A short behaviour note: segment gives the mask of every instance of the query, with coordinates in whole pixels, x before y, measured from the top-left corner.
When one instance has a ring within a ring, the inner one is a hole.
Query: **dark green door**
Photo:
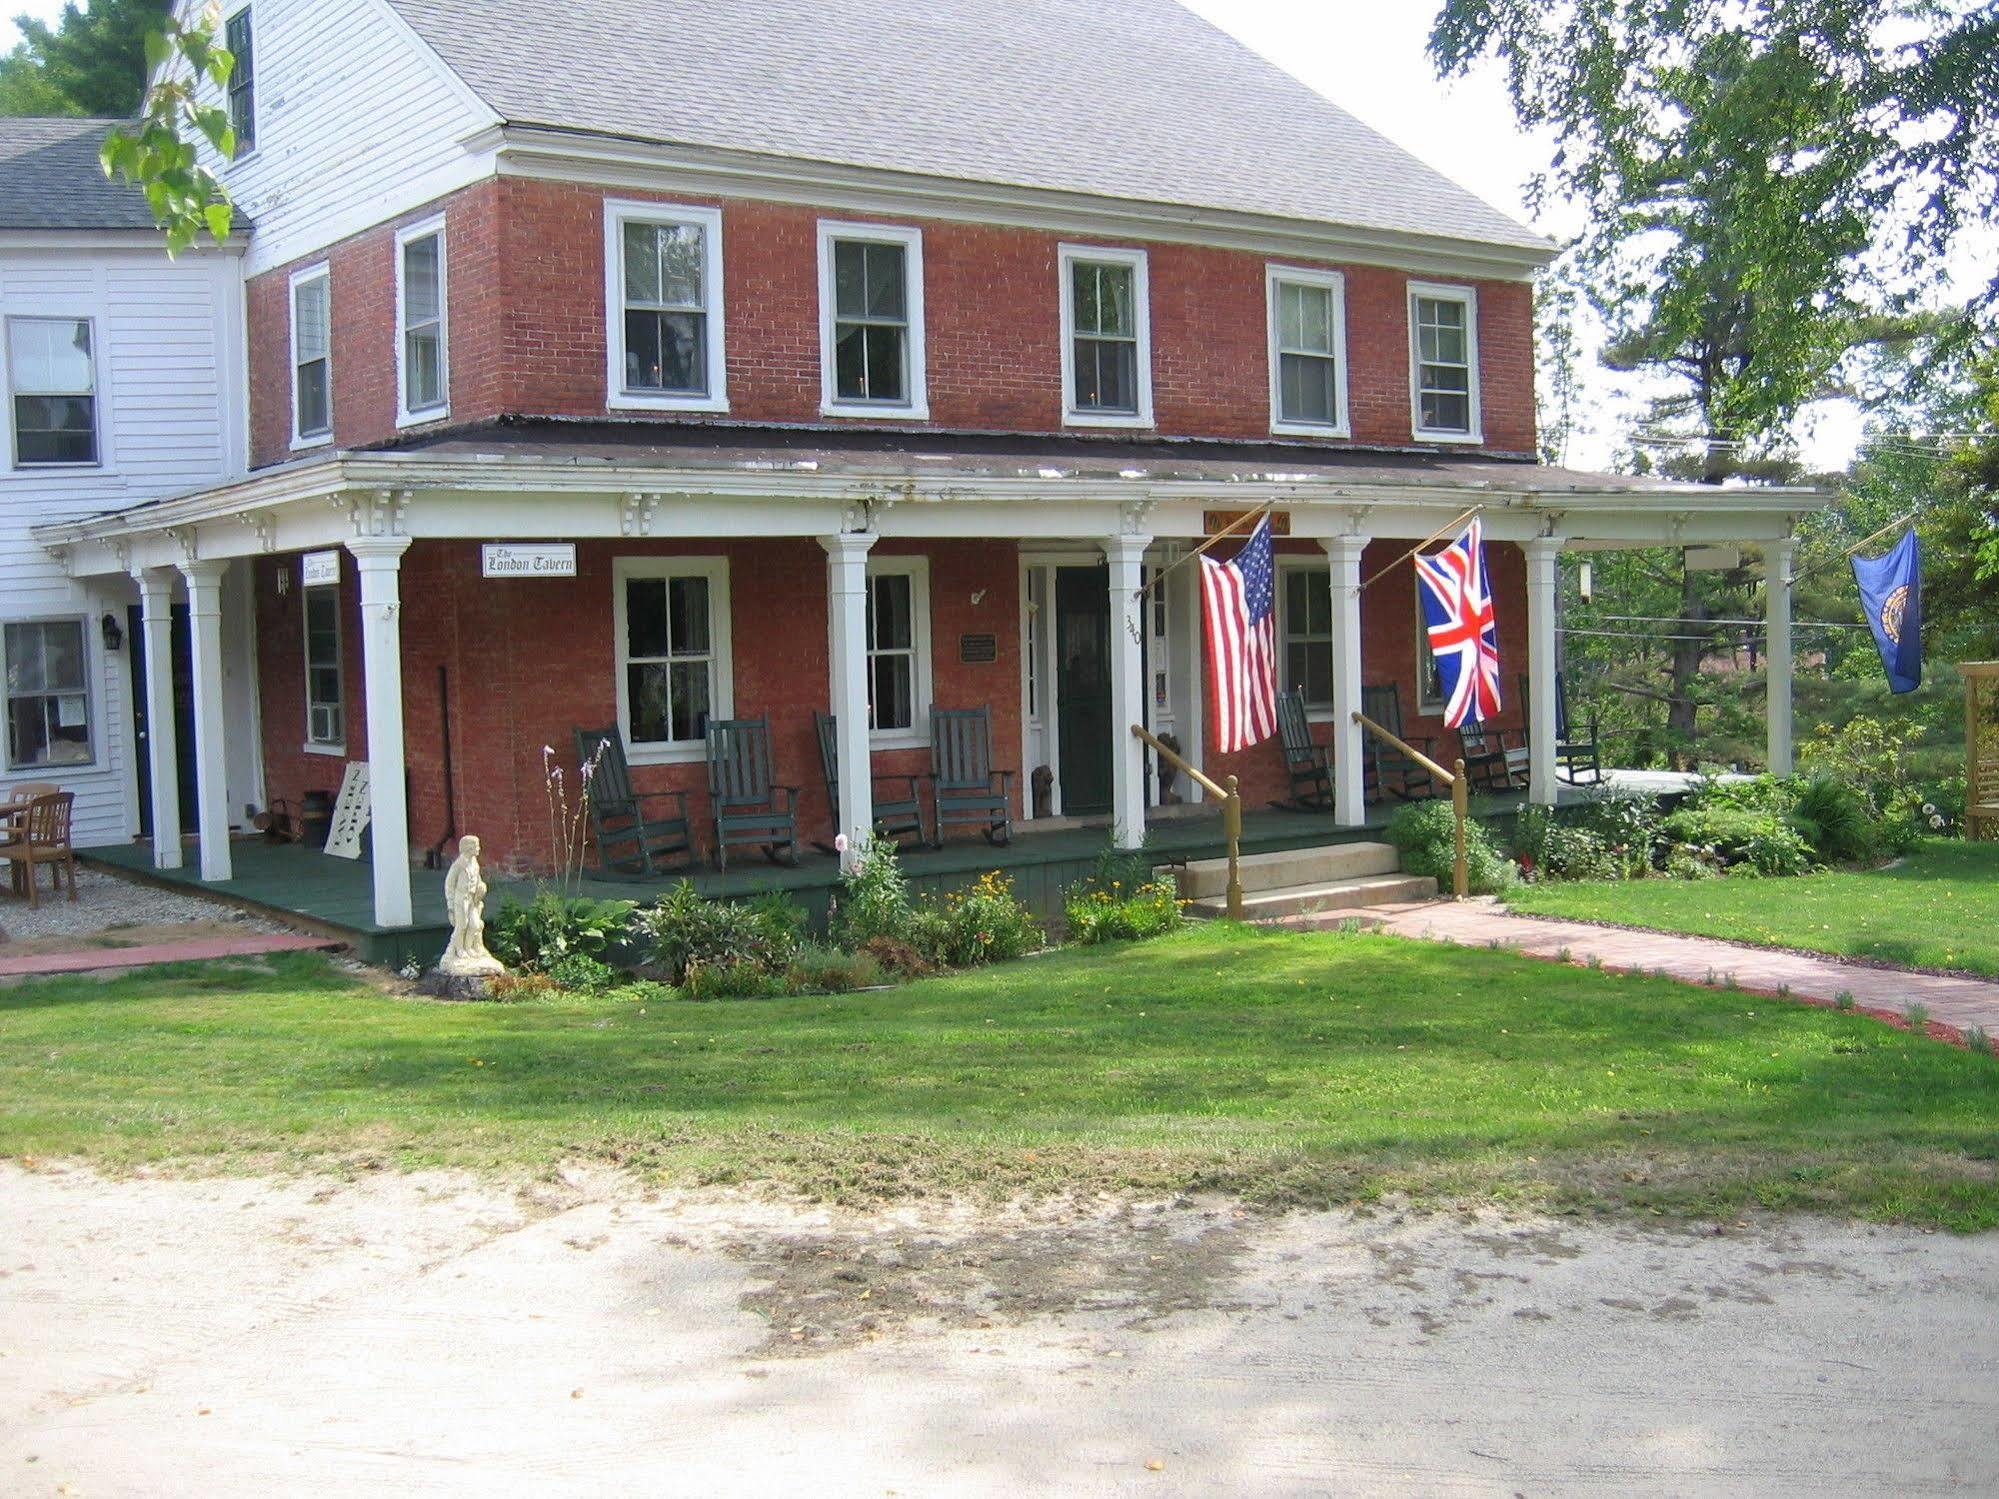
[[[194,734],[190,620],[186,604],[173,604],[171,631],[174,679],[177,769],[182,830],[192,830],[196,813]],[[137,778],[141,837],[151,837],[153,827],[150,770],[150,730],[145,682],[145,638],[138,606],[129,606],[126,633],[130,655],[132,708],[139,761]]]
[[[1056,699],[1059,739],[1059,768],[1063,813],[1072,816],[1108,812],[1112,802],[1113,732],[1111,678],[1111,624],[1107,567],[1058,567],[1055,591],[1057,670]]]

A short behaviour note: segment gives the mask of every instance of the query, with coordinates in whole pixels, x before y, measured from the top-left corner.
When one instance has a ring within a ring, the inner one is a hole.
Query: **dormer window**
[[[1412,283],[1409,290],[1409,315],[1411,330],[1414,435],[1421,441],[1481,442],[1477,342],[1476,294],[1472,288]]]
[[[823,415],[927,419],[921,231],[910,228],[822,222],[819,227],[822,389]]]
[[[229,16],[225,28],[225,47],[234,60],[227,91],[227,106],[231,127],[236,137],[239,156],[254,150],[256,133],[254,37],[251,7],[245,6]]]
[[[606,237],[609,407],[628,409],[727,411],[722,289],[722,224],[720,211],[706,208],[616,202],[607,204]]]
[[[1142,427],[1152,425],[1147,259],[1144,251],[1062,246],[1060,250],[1064,417],[1069,425]]]

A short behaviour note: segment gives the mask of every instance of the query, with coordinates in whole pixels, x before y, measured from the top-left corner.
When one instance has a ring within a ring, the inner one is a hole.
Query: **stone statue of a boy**
[[[445,975],[463,977],[499,975],[507,970],[486,950],[484,935],[484,905],[487,889],[479,861],[480,839],[467,834],[459,840],[459,852],[445,877],[445,904],[453,932],[438,969]]]

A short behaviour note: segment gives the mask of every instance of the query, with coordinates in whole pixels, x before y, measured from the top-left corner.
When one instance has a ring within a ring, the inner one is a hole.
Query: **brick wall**
[[[452,420],[458,424],[508,413],[573,417],[605,416],[603,189],[517,178],[486,180],[447,199]],[[1034,230],[914,220],[924,229],[927,377],[932,426],[964,430],[1061,431],[1058,236]],[[1253,438],[1269,435],[1265,256],[1196,246],[1149,244],[1155,418],[1161,435]],[[703,199],[722,210],[730,420],[758,422],[820,422],[816,209],[752,201]],[[343,446],[376,442],[395,434],[394,230],[387,224],[332,248],[332,275],[335,433]],[[1411,441],[1407,276],[1381,267],[1345,266],[1353,440],[1377,446]],[[1528,453],[1534,446],[1531,290],[1523,283],[1477,282],[1486,445],[1497,451]],[[253,458],[260,467],[290,456],[289,277],[294,265],[255,278],[250,285]],[[703,420],[648,412],[638,420]],[[437,212],[435,204],[401,223]]]

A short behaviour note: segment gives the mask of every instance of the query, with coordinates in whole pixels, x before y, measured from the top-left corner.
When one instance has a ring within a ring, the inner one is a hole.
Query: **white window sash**
[[[92,685],[97,673],[88,618],[75,616],[54,616],[6,621],[0,628],[0,668],[13,659],[13,632],[30,628],[44,633],[49,627],[66,627],[76,630],[79,679],[73,683],[44,684],[38,688],[16,687],[9,672],[0,671],[7,680],[4,701],[8,717],[4,746],[0,746],[10,773],[67,772],[90,769],[98,764],[98,707]],[[39,702],[45,748],[54,741],[54,729],[75,726],[61,724],[62,704],[80,700],[87,757],[71,761],[17,761],[12,731],[18,702]]]
[[[1068,244],[1058,246],[1058,258],[1062,388],[1064,425],[1076,427],[1148,428],[1154,425],[1148,255],[1144,250]],[[1131,271],[1136,342],[1136,413],[1079,409],[1077,402],[1076,359],[1077,332],[1074,293],[1075,268],[1080,264],[1121,266]]]
[[[678,556],[670,557],[619,557],[613,561],[613,624],[615,640],[616,700],[620,733],[632,764],[698,763],[706,759],[705,738],[638,741],[631,736],[630,666],[670,662],[675,664],[708,663],[710,675],[709,710],[710,721],[734,717],[731,633],[730,574],[728,558],[713,556]],[[709,649],[699,655],[633,656],[629,653],[628,584],[639,580],[668,582],[675,577],[700,577],[708,583]]]
[[[1331,580],[1329,564],[1308,558],[1280,558],[1278,567],[1279,659],[1279,691],[1304,690],[1304,683],[1289,680],[1290,649],[1294,645],[1323,646],[1330,658],[1334,654],[1338,621],[1329,614],[1327,632],[1314,632],[1293,618],[1290,578],[1299,574],[1323,582],[1330,596]],[[1315,703],[1308,698],[1305,704],[1309,722],[1331,722],[1334,715],[1330,701]]]
[[[820,220],[817,228],[820,330],[821,415],[882,420],[921,421],[929,420],[922,230],[913,227]],[[838,317],[835,292],[835,246],[841,243],[873,243],[898,245],[904,250],[905,399],[901,401],[860,401],[838,395],[836,360],[838,323],[851,320]]]
[[[104,393],[99,375],[100,335],[98,318],[88,313],[38,312],[6,317],[3,329],[6,384],[7,424],[14,468],[29,470],[109,470],[106,446],[108,430],[104,415]],[[86,459],[57,459],[29,458],[21,452],[20,400],[24,396],[88,401],[90,410],[92,458]],[[89,347],[88,373],[82,389],[56,389],[53,381],[37,383],[22,379],[20,341],[24,327],[47,324],[85,328]]]
[[[1270,407],[1270,430],[1275,434],[1343,439],[1351,436],[1349,362],[1347,343],[1344,276],[1340,272],[1271,264],[1266,273]],[[1333,419],[1329,424],[1286,417],[1283,407],[1282,358],[1287,352],[1327,358],[1317,351],[1291,350],[1284,346],[1281,325],[1281,296],[1284,286],[1299,286],[1323,289],[1329,293],[1334,391]]]
[[[722,213],[718,209],[686,205],[611,200],[605,203],[606,407],[612,410],[650,410],[724,413],[728,411],[724,278],[725,266]],[[693,393],[626,389],[626,315],[629,305],[626,293],[624,238],[627,224],[698,228],[703,239],[702,284],[706,339],[706,393]]]
[[[323,264],[294,273],[290,283],[291,424],[293,450],[324,447],[333,441],[334,405],[332,358],[332,314],[329,265]],[[306,432],[302,425],[302,372],[306,363],[322,364],[325,370],[327,427],[324,431]],[[300,333],[300,294],[316,284],[320,287],[324,303],[323,352],[309,360],[302,360]]]
[[[922,748],[930,745],[929,720],[932,704],[931,614],[928,557],[894,555],[870,558],[867,565],[868,589],[868,612],[865,639],[873,640],[874,583],[880,578],[905,575],[910,581],[911,646],[866,649],[869,690],[874,686],[873,664],[876,657],[907,656],[911,661],[911,722],[907,727],[882,729],[870,724],[870,742],[876,748]]]
[[[303,749],[309,753],[344,755],[347,723],[345,696],[345,645],[340,590],[336,584],[316,584],[301,590],[302,653],[305,669],[304,695],[306,718]],[[311,607],[316,595],[332,602],[333,653],[330,661],[316,660],[313,653]],[[335,672],[335,695],[331,700],[315,697],[313,681],[314,670],[329,668]],[[316,710],[331,708],[338,716],[339,734],[328,737],[319,736],[315,731]]]
[[[446,420],[450,412],[449,305],[448,248],[445,219],[439,216],[402,230],[396,237],[398,427],[404,427]],[[408,281],[408,258],[411,247],[433,237],[437,245],[435,315],[420,323],[413,320]],[[412,338],[425,328],[434,328],[437,346],[439,398],[419,405],[412,400],[411,382],[414,372],[408,355]]]
[[[1406,301],[1409,339],[1412,432],[1418,442],[1482,443],[1481,380],[1476,289],[1468,286],[1410,282]],[[1424,391],[1419,314],[1420,300],[1454,301],[1464,307],[1468,398],[1468,430],[1426,428],[1423,423],[1422,398]]]

